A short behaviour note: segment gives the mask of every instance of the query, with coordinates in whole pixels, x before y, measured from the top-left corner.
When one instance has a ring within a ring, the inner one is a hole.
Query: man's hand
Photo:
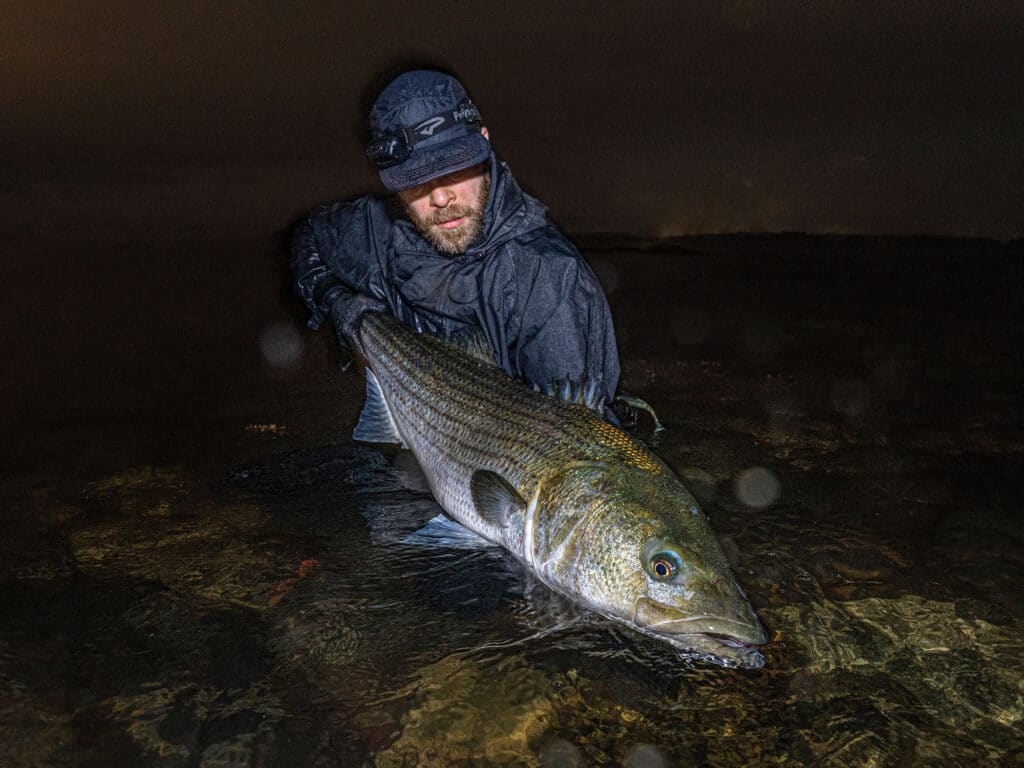
[[[330,315],[335,327],[339,340],[350,347],[356,353],[360,352],[357,333],[359,320],[368,312],[386,312],[388,307],[381,301],[361,293],[356,293],[342,286],[338,286],[331,291],[327,298],[331,300],[330,309]]]

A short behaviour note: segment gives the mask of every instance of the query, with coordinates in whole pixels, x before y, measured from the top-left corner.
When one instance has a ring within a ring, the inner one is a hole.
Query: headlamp
[[[384,169],[403,162],[411,155],[411,145],[404,133],[404,127],[401,135],[394,133],[386,133],[370,142],[366,151],[367,158],[379,169]]]
[[[416,145],[431,140],[442,134],[464,125],[479,125],[481,121],[479,113],[470,100],[464,99],[454,108],[431,115],[413,126],[400,126],[396,129],[382,132],[369,143],[366,150],[366,156],[375,167],[383,169],[405,162],[411,155]]]

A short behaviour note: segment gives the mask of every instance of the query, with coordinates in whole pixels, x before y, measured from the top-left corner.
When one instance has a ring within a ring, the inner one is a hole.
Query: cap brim
[[[379,175],[384,186],[391,191],[400,191],[414,187],[436,178],[482,163],[489,158],[491,151],[490,142],[480,133],[472,133],[435,146],[423,147],[413,152],[412,156],[403,163],[379,171]]]

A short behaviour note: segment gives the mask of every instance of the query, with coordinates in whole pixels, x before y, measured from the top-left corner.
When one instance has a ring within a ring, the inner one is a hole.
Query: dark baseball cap
[[[387,85],[377,98],[370,113],[371,143],[366,154],[378,167],[381,181],[388,190],[397,191],[415,187],[432,179],[482,163],[491,156],[491,144],[481,133],[480,117],[461,83],[451,75],[431,70],[413,70],[400,75]]]

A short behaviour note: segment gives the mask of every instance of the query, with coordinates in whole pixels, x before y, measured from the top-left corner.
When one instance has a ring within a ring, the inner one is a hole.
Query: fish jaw
[[[750,609],[743,614],[730,617],[711,614],[688,614],[676,608],[642,596],[636,602],[632,624],[646,634],[667,642],[689,656],[702,659],[725,666],[756,668],[763,666],[764,660],[755,648],[767,642],[766,631]]]
[[[688,615],[676,608],[658,602],[647,597],[641,597],[636,602],[633,623],[657,635],[677,635],[708,634],[730,638],[748,645],[762,645],[768,640],[761,624],[751,613],[750,617],[741,617],[730,618],[709,614]]]

